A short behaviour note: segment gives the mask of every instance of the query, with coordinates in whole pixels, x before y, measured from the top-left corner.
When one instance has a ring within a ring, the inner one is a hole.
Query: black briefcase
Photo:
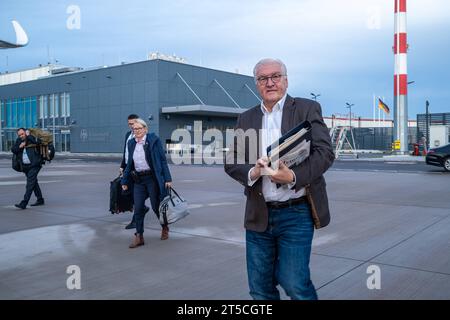
[[[132,194],[130,190],[126,191],[123,191],[120,181],[122,180],[120,176],[110,182],[110,210],[111,214],[117,214],[123,212],[129,211],[133,212],[133,198]]]

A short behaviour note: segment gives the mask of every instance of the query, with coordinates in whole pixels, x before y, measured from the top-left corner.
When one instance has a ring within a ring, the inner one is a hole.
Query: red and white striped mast
[[[408,89],[407,72],[407,53],[408,49],[407,38],[407,0],[395,0],[395,24],[394,47],[395,62],[394,83],[394,139],[400,141],[400,153],[405,155],[408,151],[408,106],[407,93]]]

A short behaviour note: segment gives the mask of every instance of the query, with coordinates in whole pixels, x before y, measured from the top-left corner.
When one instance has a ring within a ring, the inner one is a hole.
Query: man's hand
[[[292,171],[281,161],[279,161],[279,165],[278,170],[277,170],[272,174],[270,178],[273,183],[284,184],[288,184],[293,182],[294,180],[294,175]]]
[[[254,181],[258,179],[263,174],[263,170],[267,170],[268,166],[268,161],[267,157],[263,157],[259,159],[258,159],[250,174],[250,177],[252,181]]]
[[[166,189],[172,188],[172,182],[166,182],[165,185]]]
[[[20,149],[24,148],[26,144],[25,142],[22,142],[19,146]]]
[[[122,176],[123,176],[124,169],[120,167],[119,170],[119,175]]]
[[[128,190],[128,186],[126,185],[122,185],[122,189],[123,191],[127,191]]]

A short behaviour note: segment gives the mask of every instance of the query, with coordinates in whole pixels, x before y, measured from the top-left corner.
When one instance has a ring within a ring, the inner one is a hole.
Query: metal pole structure
[[[51,97],[52,112],[53,118],[53,142],[56,149],[57,144],[56,144],[55,127],[55,110],[56,112],[55,103],[55,94],[52,94]]]
[[[426,104],[426,144],[427,148],[426,148],[428,151],[430,146],[429,141],[429,102],[427,99]]]
[[[0,101],[0,152],[4,151],[3,150],[3,140],[2,136],[3,136],[2,126],[3,118],[2,120],[3,112],[3,103],[4,102]]]
[[[400,154],[407,154],[408,150],[408,114],[407,91],[407,51],[408,47],[407,42],[406,20],[407,14],[407,10],[406,6],[407,0],[395,0],[395,24],[394,47],[395,66],[394,79],[394,134],[395,140],[400,140]]]
[[[376,110],[376,98],[374,93],[373,96],[373,123],[375,127]]]
[[[310,94],[315,101],[317,101],[317,98],[322,95],[320,94],[310,93]]]
[[[346,104],[349,109],[349,125],[350,133],[352,140],[353,146],[352,144],[352,149],[356,149],[356,147],[353,133],[352,128],[352,122],[351,124],[352,117],[352,113],[351,109],[354,104],[351,104],[347,102]]]

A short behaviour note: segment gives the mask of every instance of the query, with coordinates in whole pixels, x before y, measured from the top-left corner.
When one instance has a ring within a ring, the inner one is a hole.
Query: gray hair
[[[146,122],[142,119],[141,118],[137,118],[136,120],[135,118],[135,123],[142,125],[142,127],[143,127],[148,130],[148,126]]]
[[[287,69],[284,63],[280,60],[278,59],[266,58],[261,60],[254,66],[253,73],[256,81],[256,75],[259,68],[264,65],[273,64],[277,64],[281,66],[282,72],[283,74],[287,76]]]

